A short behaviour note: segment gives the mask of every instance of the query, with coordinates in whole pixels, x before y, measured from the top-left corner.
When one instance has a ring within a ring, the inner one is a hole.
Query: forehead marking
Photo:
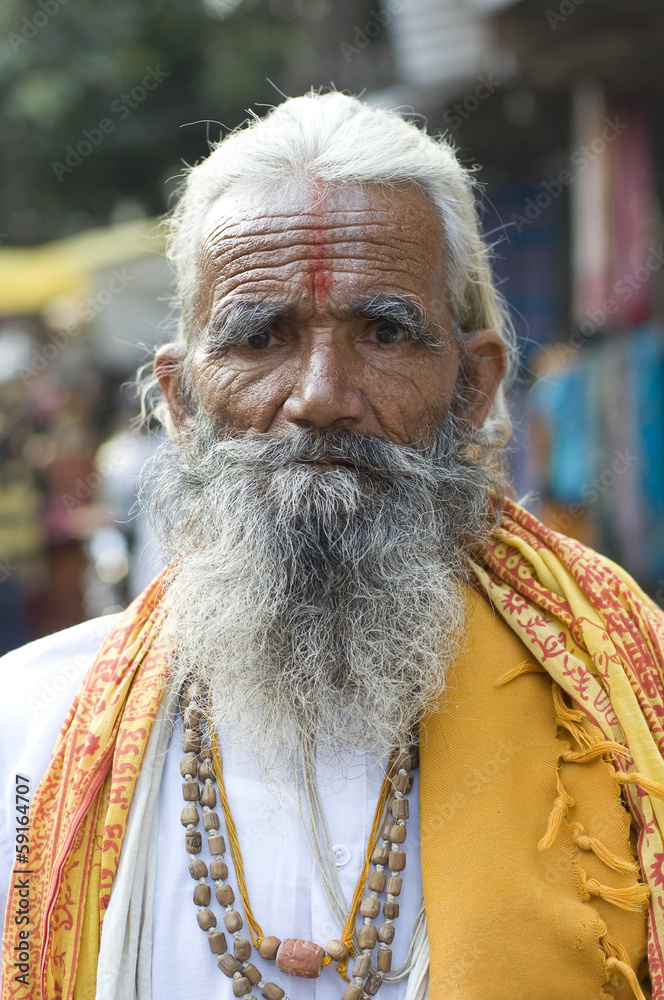
[[[315,181],[311,183],[310,196],[311,206],[310,213],[315,217],[316,222],[311,231],[312,237],[307,247],[307,255],[309,259],[306,270],[308,287],[314,303],[324,304],[328,297],[332,282],[331,266],[326,238],[327,218],[328,213],[325,203],[324,185],[320,182]]]

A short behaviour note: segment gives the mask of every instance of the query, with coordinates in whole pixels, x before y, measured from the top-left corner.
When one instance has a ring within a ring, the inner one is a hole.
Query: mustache
[[[301,429],[288,436],[265,433],[253,433],[238,437],[220,437],[208,429],[198,440],[196,460],[198,467],[213,468],[220,465],[241,472],[259,469],[266,474],[291,471],[300,467],[312,466],[323,475],[357,473],[370,476],[373,480],[405,484],[414,479],[431,486],[439,485],[440,476],[451,459],[465,464],[459,454],[465,442],[465,435],[460,427],[451,428],[449,416],[445,426],[435,431],[430,441],[400,446],[388,439],[343,428],[329,430]]]

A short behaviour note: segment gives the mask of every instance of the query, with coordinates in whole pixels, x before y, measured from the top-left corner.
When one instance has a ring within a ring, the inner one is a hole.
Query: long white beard
[[[459,422],[451,414],[433,442],[419,450],[344,431],[328,433],[302,431],[287,439],[265,435],[221,439],[205,425],[186,449],[164,445],[154,461],[146,495],[165,546],[182,555],[168,590],[170,620],[177,636],[171,675],[176,685],[188,678],[200,680],[209,693],[211,715],[221,732],[231,730],[252,749],[260,765],[272,776],[288,763],[299,740],[313,740],[331,753],[359,749],[378,755],[408,743],[413,724],[442,695],[447,667],[454,660],[464,631],[463,551],[488,530],[490,479],[484,471],[460,457]]]

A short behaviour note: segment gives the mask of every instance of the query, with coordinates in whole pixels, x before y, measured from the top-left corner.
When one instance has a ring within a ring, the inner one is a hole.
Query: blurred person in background
[[[584,546],[546,528],[512,500],[501,456],[510,430],[503,391],[514,369],[513,338],[479,231],[471,180],[448,146],[393,115],[338,93],[293,99],[225,140],[189,174],[171,224],[170,255],[178,276],[181,314],[178,340],[159,349],[144,398],[169,435],[152,462],[148,503],[162,547],[174,560],[122,615],[89,622],[16,651],[4,659],[3,753],[12,766],[5,797],[7,919],[3,945],[3,997],[167,997],[361,998],[494,997],[662,997],[664,774],[664,618],[626,573]],[[26,694],[65,676],[59,697],[38,710]],[[32,798],[28,830],[14,849],[18,795]]]

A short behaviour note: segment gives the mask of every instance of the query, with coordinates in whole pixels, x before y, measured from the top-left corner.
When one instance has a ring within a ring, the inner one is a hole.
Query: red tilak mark
[[[309,286],[313,299],[321,303],[328,297],[332,281],[329,258],[324,240],[324,227],[316,227],[314,234],[315,241],[308,248],[307,253],[310,258],[306,273],[309,277]]]
[[[307,256],[311,259],[305,271],[308,276],[308,283],[314,302],[322,303],[328,298],[332,280],[328,250],[326,243],[326,211],[324,203],[324,186],[315,182],[312,186],[311,197],[312,206],[311,214],[318,217],[320,221],[312,230],[312,240],[307,249]]]

